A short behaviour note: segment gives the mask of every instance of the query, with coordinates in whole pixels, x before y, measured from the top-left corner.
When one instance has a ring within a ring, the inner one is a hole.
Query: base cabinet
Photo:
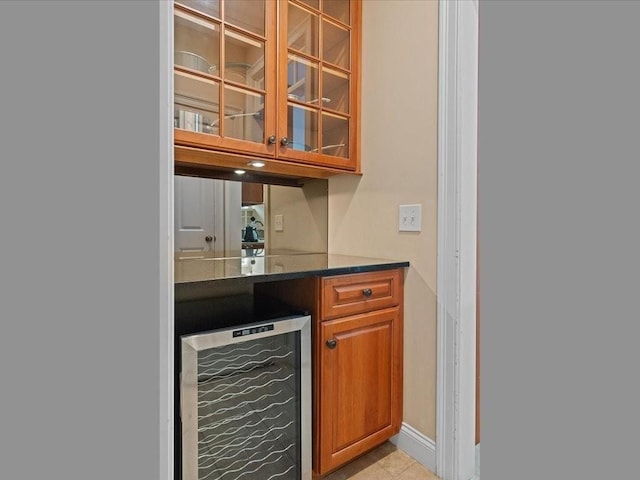
[[[398,427],[401,421],[401,369],[402,363],[401,322],[399,308],[397,307],[323,322],[321,326],[317,347],[320,351],[320,364],[317,369],[320,378],[319,409],[320,444],[318,449],[319,473],[331,471],[380,444],[398,432]]]
[[[403,292],[404,270],[400,268],[352,274],[316,277],[256,284],[256,292],[269,295],[311,312],[312,318],[313,449],[312,462],[314,478],[321,478],[381,444],[400,431],[402,419],[403,387]]]

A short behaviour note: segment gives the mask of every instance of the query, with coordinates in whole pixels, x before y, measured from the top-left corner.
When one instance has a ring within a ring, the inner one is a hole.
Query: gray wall
[[[0,269],[0,379],[3,385],[0,403],[0,479],[62,478],[69,480],[159,479],[160,299],[160,273],[159,36],[159,2],[4,2],[0,2],[0,58],[2,62],[0,89],[0,148],[3,156],[0,177],[1,264]]]
[[[638,59],[640,2],[588,1],[480,1],[478,154],[479,256],[481,260],[481,361],[482,477],[493,480],[637,478],[640,419],[636,411],[640,400],[638,387],[638,284],[640,231],[638,219],[639,192],[640,66]]]

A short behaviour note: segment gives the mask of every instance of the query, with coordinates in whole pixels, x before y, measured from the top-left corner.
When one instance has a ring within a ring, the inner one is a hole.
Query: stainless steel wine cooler
[[[298,315],[193,334],[180,336],[181,367],[180,384],[181,450],[182,480],[311,480],[311,420],[310,315]]]

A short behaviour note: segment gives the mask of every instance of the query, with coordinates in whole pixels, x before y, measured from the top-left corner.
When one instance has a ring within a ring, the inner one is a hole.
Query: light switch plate
[[[275,231],[283,231],[284,229],[284,222],[282,213],[274,216],[274,225]]]
[[[421,204],[414,204],[410,205],[399,205],[399,231],[411,231],[420,232],[422,219],[421,216]]]

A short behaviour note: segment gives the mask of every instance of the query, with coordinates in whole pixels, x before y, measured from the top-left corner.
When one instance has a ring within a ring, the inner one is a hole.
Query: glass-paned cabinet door
[[[357,56],[359,22],[354,21],[359,15],[359,2],[352,0],[288,0],[286,8],[281,8],[279,22],[287,27],[280,30],[280,57],[286,59],[286,64],[280,64],[280,89],[286,93],[278,96],[280,114],[286,116],[286,122],[279,122],[279,133],[280,137],[279,156],[317,164],[353,169],[355,165],[351,147],[355,140],[356,109],[354,105]]]
[[[201,145],[266,154],[273,154],[273,148],[266,139],[275,134],[276,44],[275,19],[277,3],[269,0],[174,0],[174,119],[176,143]]]

